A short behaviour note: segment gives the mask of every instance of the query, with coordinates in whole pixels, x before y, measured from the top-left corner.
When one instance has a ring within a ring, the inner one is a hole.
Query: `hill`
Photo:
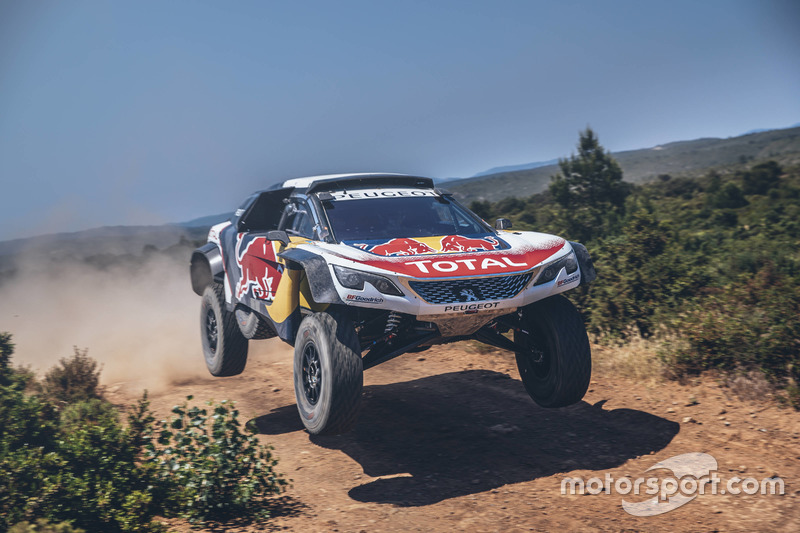
[[[46,235],[0,242],[0,271],[11,268],[15,260],[24,255],[30,261],[64,261],[68,259],[82,259],[94,256],[125,256],[141,254],[145,248],[165,249],[181,243],[192,243],[203,240],[207,235],[208,227],[181,227],[174,225],[163,225],[159,226],[120,226],[104,227],[76,232]]]
[[[662,174],[669,174],[675,177],[696,177],[712,168],[722,169],[728,166],[751,162],[755,163],[771,159],[783,165],[800,164],[800,127],[760,132],[725,139],[711,138],[674,142],[650,148],[617,152],[611,154],[622,165],[625,180],[636,183],[647,182]],[[550,177],[560,171],[557,163],[535,168],[515,171],[507,171],[450,182],[446,187],[459,198],[465,200],[486,200],[495,201],[508,197],[525,197],[544,191],[550,183]]]

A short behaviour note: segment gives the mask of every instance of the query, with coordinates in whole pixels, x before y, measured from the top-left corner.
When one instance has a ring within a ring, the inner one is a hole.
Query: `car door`
[[[228,264],[234,263],[232,271],[237,275],[231,276],[234,283],[232,290],[235,301],[241,302],[258,311],[265,313],[265,306],[271,305],[275,298],[285,270],[284,262],[278,255],[283,245],[280,241],[270,239],[269,232],[277,230],[283,220],[287,206],[285,203],[292,189],[262,192],[242,215],[236,224],[237,230],[233,256]]]

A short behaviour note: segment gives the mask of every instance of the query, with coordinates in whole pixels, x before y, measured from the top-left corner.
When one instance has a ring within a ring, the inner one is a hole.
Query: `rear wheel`
[[[323,312],[307,316],[300,325],[295,344],[294,367],[294,384],[298,410],[306,429],[313,434],[339,434],[348,431],[354,424],[359,410],[363,383],[363,367],[358,339],[352,322],[344,316],[336,316]]]
[[[561,407],[574,404],[582,399],[588,387],[591,375],[591,353],[588,338],[581,315],[570,301],[559,294],[522,308],[521,331],[515,332],[515,342],[525,349],[516,353],[517,366],[525,388],[533,400],[542,407]]]
[[[202,347],[207,368],[212,375],[220,377],[238,375],[244,370],[247,359],[248,347],[248,342],[240,330],[234,314],[225,310],[224,289],[220,283],[213,283],[205,288],[202,299],[200,316],[201,336]]]

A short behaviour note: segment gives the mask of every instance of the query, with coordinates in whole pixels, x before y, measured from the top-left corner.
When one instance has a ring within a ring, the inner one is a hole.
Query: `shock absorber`
[[[384,334],[388,334],[395,333],[401,322],[401,318],[399,314],[394,311],[391,311],[388,316]]]

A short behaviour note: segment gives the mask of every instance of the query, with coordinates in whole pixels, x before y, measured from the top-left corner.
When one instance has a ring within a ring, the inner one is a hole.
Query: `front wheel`
[[[581,315],[569,300],[559,294],[522,308],[521,327],[514,335],[515,342],[524,348],[516,354],[517,366],[524,385],[531,398],[540,406],[551,408],[571,405],[581,400],[588,389],[591,375],[591,353],[588,338]]]
[[[349,430],[355,422],[360,405],[363,383],[363,366],[360,354],[360,345],[352,322],[344,316],[335,317],[328,313],[322,312],[307,316],[300,325],[295,342],[294,367],[294,386],[299,414],[307,430],[313,434],[340,434]]]
[[[242,334],[233,313],[225,309],[224,290],[222,285],[215,282],[205,288],[202,299],[200,316],[201,336],[202,347],[207,368],[212,375],[220,377],[238,375],[244,370],[247,359],[248,347],[248,341]]]

